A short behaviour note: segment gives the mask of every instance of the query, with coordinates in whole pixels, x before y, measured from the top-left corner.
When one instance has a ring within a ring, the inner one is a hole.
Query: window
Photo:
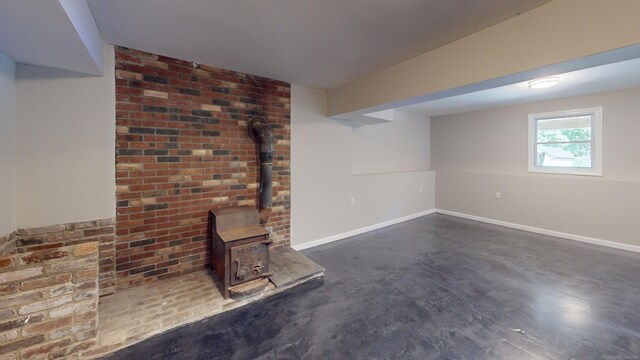
[[[602,107],[581,109],[547,113],[529,114],[529,154],[528,167],[530,172],[602,176]]]

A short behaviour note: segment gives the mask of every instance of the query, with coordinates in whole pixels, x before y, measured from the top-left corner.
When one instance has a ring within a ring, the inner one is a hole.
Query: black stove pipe
[[[259,144],[260,171],[259,208],[258,212],[261,224],[266,224],[272,210],[272,166],[274,154],[273,137],[271,128],[267,121],[264,117],[253,117],[248,124],[248,131],[251,138]]]

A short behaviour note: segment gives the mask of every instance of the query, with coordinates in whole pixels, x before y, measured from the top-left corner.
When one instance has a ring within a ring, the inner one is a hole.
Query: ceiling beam
[[[76,31],[82,42],[86,50],[91,57],[96,66],[99,75],[103,73],[103,41],[100,33],[91,11],[85,0],[58,0]]]
[[[16,62],[56,68],[94,75],[102,75],[103,67],[102,47],[103,43],[101,36],[92,14],[85,0],[3,0],[0,15],[0,51]]]
[[[523,76],[541,76],[560,71],[565,72],[627,59],[636,55],[638,46],[632,46],[640,43],[640,23],[637,16],[640,12],[640,0],[617,0],[613,2],[597,0],[555,0],[532,10],[428,52],[332,90],[328,91],[328,115],[337,118],[344,114],[363,113],[382,110],[415,102],[461,94],[525,80]]]

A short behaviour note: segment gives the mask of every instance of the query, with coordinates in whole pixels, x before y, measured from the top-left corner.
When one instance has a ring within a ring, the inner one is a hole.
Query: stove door
[[[268,245],[269,241],[257,241],[257,242],[236,246],[230,248],[231,271],[230,282],[231,286],[246,282],[254,279],[271,275],[268,268],[269,253],[268,252]]]

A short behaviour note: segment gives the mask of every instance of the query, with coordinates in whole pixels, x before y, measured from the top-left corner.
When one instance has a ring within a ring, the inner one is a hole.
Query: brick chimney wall
[[[273,212],[266,226],[273,228],[275,247],[286,246],[290,240],[290,84],[283,82],[120,47],[116,47],[116,188],[117,206],[115,251],[100,248],[100,274],[114,272],[116,277],[107,276],[100,284],[101,296],[126,288],[208,267],[210,262],[209,209],[240,205],[257,207],[259,179],[257,146],[247,135],[247,122],[254,116],[265,116],[273,128],[275,147],[273,179]]]

